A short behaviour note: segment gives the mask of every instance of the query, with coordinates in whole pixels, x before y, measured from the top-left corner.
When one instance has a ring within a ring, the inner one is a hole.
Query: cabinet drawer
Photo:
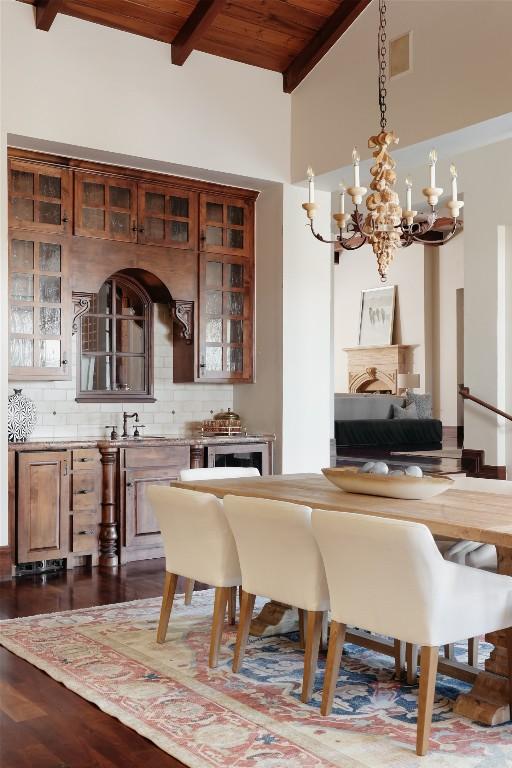
[[[72,451],[72,467],[74,471],[96,467],[100,462],[100,452],[94,448],[89,449],[76,449]]]
[[[92,471],[82,471],[72,475],[72,499],[71,504],[73,510],[90,509],[96,510],[98,506],[98,477],[96,472]]]
[[[98,525],[96,512],[76,512],[73,514],[72,537],[72,549],[73,553],[84,552],[89,552],[97,549],[98,545]]]
[[[134,468],[157,467],[173,467],[179,470],[190,467],[190,450],[189,446],[168,446],[164,447],[152,447],[130,448],[124,450],[124,467],[127,469]]]

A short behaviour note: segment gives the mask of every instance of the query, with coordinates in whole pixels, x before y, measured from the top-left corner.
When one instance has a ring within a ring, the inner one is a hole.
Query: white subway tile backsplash
[[[74,345],[72,359],[72,381],[11,383],[12,387],[22,388],[23,392],[34,400],[39,414],[37,426],[32,435],[33,439],[60,437],[76,438],[87,437],[103,438],[108,435],[104,427],[108,424],[115,424],[121,432],[123,411],[139,412],[141,422],[149,428],[142,430],[147,434],[163,434],[173,436],[188,434],[197,429],[202,419],[211,417],[211,409],[215,412],[233,405],[233,389],[231,385],[197,384],[172,384],[172,328],[168,308],[157,304],[154,315],[154,393],[156,403],[76,403],[76,346]]]

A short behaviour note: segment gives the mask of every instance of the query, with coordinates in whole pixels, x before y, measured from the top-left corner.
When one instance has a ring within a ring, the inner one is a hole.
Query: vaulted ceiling
[[[19,0],[35,6],[35,22],[38,29],[49,31],[57,14],[60,13],[172,44],[170,60],[176,65],[183,65],[193,49],[283,73],[284,92],[291,93],[372,0]]]

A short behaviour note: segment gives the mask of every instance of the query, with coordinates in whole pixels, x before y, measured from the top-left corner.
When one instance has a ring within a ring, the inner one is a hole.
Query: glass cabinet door
[[[200,194],[200,207],[201,211],[200,220],[200,250],[205,252],[228,253],[243,255],[252,253],[253,222],[252,207],[243,199],[212,195]]]
[[[202,254],[200,270],[200,346],[199,376],[201,380],[238,381],[252,381],[252,367],[253,340],[252,335],[253,304],[252,287],[252,260],[224,255],[214,256]]]
[[[142,183],[139,187],[139,234],[138,239],[140,243],[155,245],[163,245],[178,248],[195,249],[197,242],[197,193],[156,184]]]
[[[126,242],[137,242],[137,185],[135,181],[118,177],[91,173],[75,172],[75,211],[74,234]]]
[[[71,173],[69,169],[34,162],[11,159],[9,163],[9,227],[14,228],[23,228],[49,233],[65,233],[70,231],[71,210],[70,183]]]
[[[18,380],[41,379],[54,380],[71,378],[71,367],[68,358],[70,351],[70,297],[68,284],[66,240],[56,237],[44,237],[25,231],[19,231],[10,236],[9,251],[9,355],[10,377]]]

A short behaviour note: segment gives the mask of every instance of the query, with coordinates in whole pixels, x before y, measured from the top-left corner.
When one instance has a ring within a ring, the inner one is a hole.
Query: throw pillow
[[[423,419],[428,418],[432,418],[432,394],[420,394],[408,393],[406,400],[406,406],[413,403],[416,405],[418,418]]]
[[[393,419],[419,419],[417,409],[415,403],[411,403],[404,408],[396,405],[392,405],[393,415]]]

